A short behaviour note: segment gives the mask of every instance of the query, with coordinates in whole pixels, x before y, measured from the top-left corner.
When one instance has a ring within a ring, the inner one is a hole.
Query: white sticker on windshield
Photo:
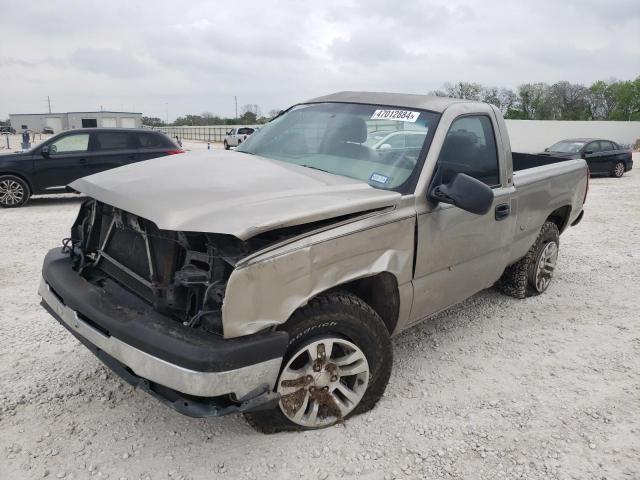
[[[377,109],[370,118],[373,120],[391,120],[409,122],[413,123],[419,118],[420,112],[413,111],[399,110],[393,110]]]

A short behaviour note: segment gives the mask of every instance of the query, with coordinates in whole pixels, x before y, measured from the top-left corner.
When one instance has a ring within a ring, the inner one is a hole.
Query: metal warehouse
[[[65,130],[80,128],[102,127],[115,128],[141,128],[142,124],[142,114],[133,112],[94,111],[96,112],[78,112],[56,113],[28,114],[10,114],[10,125],[19,132],[26,129],[36,132],[42,132],[46,128],[51,129],[55,133]]]

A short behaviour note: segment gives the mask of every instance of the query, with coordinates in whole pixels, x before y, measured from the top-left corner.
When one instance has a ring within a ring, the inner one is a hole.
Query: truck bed
[[[531,168],[563,162],[570,160],[571,159],[555,157],[548,155],[541,155],[524,153],[512,152],[513,166],[513,170],[514,172]]]

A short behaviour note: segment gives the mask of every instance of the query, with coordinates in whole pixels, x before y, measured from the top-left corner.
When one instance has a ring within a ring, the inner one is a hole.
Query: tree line
[[[497,106],[507,119],[550,120],[616,120],[623,121],[640,120],[640,75],[634,80],[599,80],[588,86],[578,83],[562,81],[551,84],[540,82],[522,84],[515,89],[487,86],[473,82],[446,83],[441,88],[429,93],[436,95],[486,102]],[[248,125],[266,123],[278,114],[279,110],[271,110],[264,116],[257,104],[246,104],[241,108],[239,117],[224,117],[205,112],[199,115],[189,114],[176,118],[170,125],[190,125],[194,126],[243,124]],[[141,117],[145,126],[161,126],[165,125],[162,119],[155,117]]]
[[[186,126],[229,125],[238,125],[236,124],[248,125],[263,124],[268,122],[280,112],[277,110],[271,110],[266,115],[262,115],[260,107],[256,104],[246,104],[241,108],[239,117],[223,117],[215,115],[210,112],[204,112],[200,115],[194,114],[188,114],[178,117],[168,125],[179,126]],[[144,125],[157,127],[167,125],[164,121],[157,117],[149,117],[143,116],[142,121]]]
[[[553,84],[541,83],[526,83],[519,86],[514,90],[508,88],[488,87],[479,83],[467,82],[447,83],[431,93],[435,95],[466,99],[486,102],[497,106],[507,119],[550,120],[616,120],[623,121],[640,120],[640,76],[633,80],[622,81],[610,80],[599,80],[588,86],[563,80]]]

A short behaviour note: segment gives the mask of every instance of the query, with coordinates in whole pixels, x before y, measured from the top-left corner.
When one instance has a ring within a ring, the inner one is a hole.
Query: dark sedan
[[[608,140],[592,138],[579,138],[573,139],[563,140],[546,149],[542,154],[556,157],[569,158],[581,158],[585,159],[592,174],[600,174],[613,176],[618,178],[623,176],[625,172],[630,171],[633,165],[632,154],[630,150],[622,149],[617,143]]]
[[[139,129],[104,129],[93,128],[66,131],[52,137],[44,142],[25,152],[0,155],[0,207],[8,208],[19,207],[25,204],[31,195],[69,192],[67,185],[77,179],[91,174],[140,161],[184,152],[170,138],[161,132]]]

